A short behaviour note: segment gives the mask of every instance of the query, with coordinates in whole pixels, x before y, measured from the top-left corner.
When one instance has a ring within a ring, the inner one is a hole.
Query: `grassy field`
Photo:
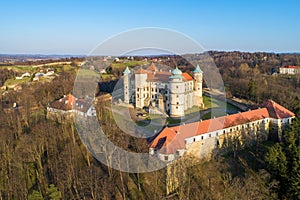
[[[1,66],[1,68],[7,68],[7,69],[22,73],[29,72],[34,72],[36,69],[31,66],[27,65],[23,65],[25,66]]]
[[[4,86],[10,86],[22,83],[25,83],[30,81],[30,77],[27,77],[19,80],[12,78],[5,81]]]
[[[94,71],[95,70],[85,69],[79,69],[77,72],[77,77],[82,78],[86,78],[84,77],[89,78],[94,78],[98,79],[100,78],[100,74]]]
[[[215,99],[210,97],[204,96],[203,95],[203,100],[205,107],[204,109],[213,108],[227,108],[227,110],[234,110],[232,111],[236,110],[238,111],[240,110],[236,107],[226,102]]]
[[[109,80],[117,78],[113,75],[111,74],[101,74],[101,79],[105,80]]]
[[[216,117],[216,118],[219,117],[224,116],[225,113],[226,115],[225,111],[215,110],[212,112],[210,112],[206,114],[201,117],[202,120],[210,119]]]
[[[142,61],[127,61],[129,62],[124,62],[116,63],[118,62],[111,63],[111,67],[114,69],[119,68],[124,68],[128,66],[129,67],[133,67],[140,66],[148,64],[148,62]]]

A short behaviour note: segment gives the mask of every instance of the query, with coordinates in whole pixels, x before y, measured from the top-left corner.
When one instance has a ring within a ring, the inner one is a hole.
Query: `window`
[[[165,161],[168,161],[168,156],[166,156],[164,157]]]
[[[196,138],[193,138],[193,142],[197,141],[196,140]]]
[[[225,135],[225,130],[223,132]]]
[[[203,138],[205,137],[201,136],[201,140],[205,139]]]
[[[179,98],[179,95],[176,95],[177,98]]]
[[[209,134],[209,137],[211,137],[211,134]]]
[[[139,98],[139,94],[137,94],[137,98]]]
[[[154,91],[153,87],[151,91],[153,92]]]
[[[179,102],[177,102],[177,105],[179,105]]]
[[[177,109],[178,109],[177,105],[176,108]]]
[[[216,147],[219,147],[219,141],[220,140],[216,139]]]
[[[139,88],[137,88],[138,93],[139,92]]]
[[[178,86],[175,87],[178,89]]]
[[[216,136],[220,135],[218,134],[220,133],[216,132]]]

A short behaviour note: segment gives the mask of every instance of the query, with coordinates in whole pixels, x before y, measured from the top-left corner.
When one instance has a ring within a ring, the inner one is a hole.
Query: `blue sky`
[[[143,27],[159,27],[171,29],[181,32],[191,37],[201,44],[207,50],[223,50],[230,51],[237,50],[246,51],[291,52],[300,52],[300,2],[296,0],[281,0],[223,1],[219,0],[211,1],[167,1],[154,0],[148,1],[144,0],[134,1],[90,1],[69,0],[61,1],[56,0],[46,1],[35,1],[31,0],[23,1],[1,1],[0,8],[0,53],[82,54],[87,54],[100,43],[113,35],[131,29]]]

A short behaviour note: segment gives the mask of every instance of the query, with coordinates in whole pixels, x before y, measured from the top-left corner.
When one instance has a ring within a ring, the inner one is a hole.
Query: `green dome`
[[[203,72],[200,68],[198,64],[193,72],[196,73],[203,73]]]
[[[178,75],[182,75],[182,71],[180,70],[176,67],[176,69],[172,70],[172,75],[174,76]]]
[[[127,66],[123,73],[125,75],[127,75],[131,73],[128,67],[129,66]]]

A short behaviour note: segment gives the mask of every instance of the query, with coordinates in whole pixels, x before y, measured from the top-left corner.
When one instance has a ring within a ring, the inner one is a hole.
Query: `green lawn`
[[[123,62],[117,62],[111,63],[111,67],[114,69],[119,68],[124,68],[128,66],[129,67],[133,67],[140,66],[148,64],[148,62],[142,61],[133,61],[125,62],[121,61]]]
[[[240,110],[236,107],[226,102],[219,100],[206,96],[203,95],[203,100],[205,107],[204,109],[213,108],[227,108],[227,110],[239,111]]]
[[[82,79],[86,78],[90,79],[91,78],[96,79],[100,79],[100,74],[94,71],[95,70],[85,69],[79,69],[77,72],[77,77],[80,78],[84,78]]]
[[[10,86],[22,83],[29,82],[30,81],[30,77],[27,77],[19,80],[12,78],[5,81],[4,86]]]
[[[101,74],[101,78],[105,80],[107,79],[112,80],[110,79],[115,79],[116,77],[112,74]]]
[[[1,66],[1,68],[7,68],[7,69],[22,73],[29,72],[33,72],[37,69],[36,68],[32,68],[34,67],[27,65],[23,65],[25,66]]]
[[[216,110],[215,110],[212,112],[214,113],[210,112],[201,117],[202,120],[210,119],[214,117],[217,117],[215,118],[223,116],[227,113],[224,113],[224,111]]]

